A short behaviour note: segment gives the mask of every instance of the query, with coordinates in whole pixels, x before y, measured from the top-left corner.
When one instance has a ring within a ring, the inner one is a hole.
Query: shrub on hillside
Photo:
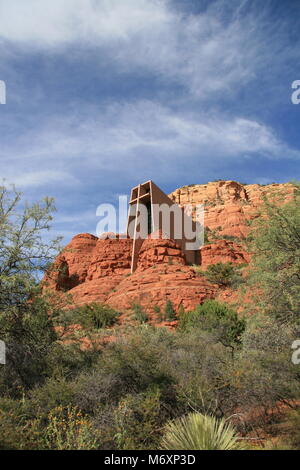
[[[115,437],[118,450],[140,450],[153,449],[157,448],[159,444],[160,432],[162,425],[162,415],[160,411],[161,404],[160,401],[160,392],[158,387],[139,394],[130,394],[121,399],[114,412],[116,432]]]
[[[68,324],[75,323],[80,324],[83,328],[92,329],[100,329],[112,326],[116,323],[120,313],[115,310],[108,305],[94,302],[94,303],[84,305],[68,311],[61,320],[65,319]]]
[[[255,218],[252,223],[252,229],[248,237],[249,252],[253,253],[250,266],[249,277],[247,281],[249,289],[253,291],[252,300],[253,306],[247,305],[248,310],[255,310],[259,305],[259,309],[278,319],[282,323],[292,323],[300,325],[300,207],[300,183],[295,183],[293,197],[285,204],[279,204],[266,198],[259,217]],[[282,200],[283,195],[279,192],[274,195],[278,201]]]
[[[58,406],[49,412],[48,417],[48,423],[45,432],[45,440],[46,448],[52,450],[88,450],[97,449],[98,445],[95,430],[90,419],[84,415],[77,407],[68,406],[65,408]]]
[[[133,314],[134,312],[133,318],[137,321],[142,324],[148,322],[148,316],[146,312],[145,313],[141,305],[137,303],[133,303],[131,309],[132,307]]]
[[[165,303],[164,313],[164,317],[166,321],[172,321],[176,320],[176,313],[174,309],[173,304],[171,300],[167,300],[166,305]]]
[[[180,316],[179,327],[182,330],[197,328],[208,331],[214,335],[217,341],[219,341],[226,346],[232,346],[240,341],[240,337],[245,328],[245,320],[239,317],[235,311],[226,305],[220,303],[215,300],[207,300],[202,304],[197,306],[195,310],[184,314]]]
[[[299,396],[299,377],[298,366],[294,365],[291,360],[291,345],[295,337],[296,331],[289,327],[281,328],[279,324],[273,319],[265,315],[258,315],[250,318],[247,322],[247,326],[241,338],[242,344],[238,357],[233,366],[232,383],[235,388],[236,399],[240,406],[251,407],[262,407],[265,411],[266,417],[268,417],[268,411],[277,406],[279,402],[286,403],[290,403]]]
[[[223,287],[235,286],[242,282],[242,278],[240,273],[241,265],[233,265],[231,262],[225,263],[218,262],[220,263],[213,264],[208,266],[207,270],[201,273],[211,282]]]

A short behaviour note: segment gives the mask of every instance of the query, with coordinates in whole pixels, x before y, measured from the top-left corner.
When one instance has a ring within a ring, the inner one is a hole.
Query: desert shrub
[[[54,346],[57,339],[52,320],[49,316],[49,307],[46,301],[41,297],[37,297],[23,307],[8,309],[2,312],[0,316],[0,337],[6,344],[6,366],[0,368],[0,393],[9,395],[12,397],[18,397],[18,391],[30,389],[41,383],[49,376],[50,372],[49,365],[47,359],[48,355]]]
[[[197,413],[192,413],[167,424],[165,429],[165,433],[161,443],[162,449],[171,450],[236,450],[242,448],[238,442],[238,437],[233,426],[223,419],[219,420],[213,417]]]
[[[242,428],[243,432],[252,430],[256,428],[262,428],[273,420],[277,413],[281,413],[280,404],[285,404],[293,401],[299,395],[298,390],[298,382],[293,375],[291,368],[287,361],[287,357],[283,355],[278,356],[275,358],[267,354],[256,354],[253,352],[242,357],[234,363],[232,370],[232,375],[228,378],[230,383],[230,397],[240,411],[240,415],[243,422]]]
[[[92,428],[99,449],[143,449],[158,448],[161,435],[161,431],[167,421],[179,418],[193,411],[218,417],[230,417],[238,409],[241,416],[238,429],[243,432],[265,424],[256,417],[244,423],[244,414],[248,416],[252,407],[258,413],[262,408],[269,409],[281,401],[294,399],[298,392],[297,366],[292,365],[290,359],[291,352],[290,347],[293,331],[281,331],[269,317],[250,318],[233,357],[230,349],[217,339],[216,328],[204,329],[200,320],[200,326],[181,328],[175,333],[162,328],[155,328],[145,324],[137,327],[129,327],[115,334],[115,341],[107,344],[93,359],[82,360],[78,370],[72,366],[72,357],[63,361],[52,377],[30,391],[21,390],[22,400],[8,400],[0,405],[1,418],[7,430],[0,439],[3,448],[66,448],[62,441],[66,440],[68,448],[93,448],[93,441],[77,441],[78,428],[72,417],[75,409],[82,415],[80,420],[87,421],[87,436]],[[69,438],[65,434],[65,424],[58,425],[63,417],[73,430]],[[49,415],[54,416],[49,429]],[[71,408],[71,415],[67,416],[67,407]],[[74,350],[74,361],[77,354]]]
[[[75,393],[75,388],[73,383],[68,381],[64,378],[54,379],[56,378],[49,378],[43,385],[31,391],[24,403],[24,414],[29,418],[36,416],[40,417],[45,421],[48,413],[53,409],[59,406],[65,407],[73,403],[74,403]]]
[[[184,308],[183,304],[180,304],[178,311],[178,316],[179,318],[184,316],[185,312],[185,308]]]
[[[87,372],[92,369],[93,366],[99,357],[99,351],[93,347],[86,350],[82,350],[79,343],[62,344],[57,342],[53,346],[47,356],[47,359],[50,376],[55,379],[66,378],[69,380],[77,377],[83,371]]]
[[[90,329],[100,329],[112,326],[116,323],[120,313],[115,310],[108,305],[94,302],[94,303],[89,304],[78,307],[70,311],[65,314],[68,319],[68,323],[76,323],[80,324],[83,328]]]
[[[300,411],[298,408],[297,410],[293,410],[289,412],[287,418],[284,422],[286,431],[283,437],[283,444],[288,448],[294,450],[300,450]]]
[[[220,303],[215,300],[207,300],[202,304],[197,306],[195,310],[180,316],[179,327],[181,330],[185,330],[193,328],[199,328],[210,332],[214,334],[216,341],[219,341],[226,346],[233,346],[240,342],[240,337],[245,328],[245,320],[239,317],[235,311],[226,305]]]
[[[77,379],[75,385],[75,403],[81,410],[92,415],[97,414],[98,410],[107,404],[115,406],[125,392],[122,388],[122,381],[115,372],[109,372],[107,367],[105,373],[99,366],[91,372],[83,372]]]
[[[51,319],[48,314],[51,309],[47,303],[40,295],[40,288],[38,284],[38,279],[41,273],[45,271],[59,249],[58,239],[46,243],[43,235],[49,228],[55,208],[52,199],[46,198],[41,202],[30,205],[21,201],[21,192],[1,186],[0,191],[0,324],[0,337],[6,344],[6,366],[0,369],[1,393],[6,393],[13,397],[21,387],[28,389],[43,381],[48,374],[45,356],[56,339]]]
[[[236,394],[235,400],[241,406],[249,408],[254,407],[262,407],[266,414],[280,402],[291,401],[299,397],[299,372],[297,366],[291,363],[291,345],[295,336],[295,332],[290,328],[282,329],[271,317],[261,315],[248,320],[246,329],[242,337],[242,347],[234,364],[232,373],[231,382]]]
[[[287,326],[283,329],[274,318],[263,314],[256,314],[248,318],[245,330],[242,335],[243,351],[247,352],[251,351],[262,352],[268,352],[274,355],[283,351],[291,352],[291,344],[296,336],[297,338],[297,329],[295,329],[291,326]]]
[[[242,265],[233,265],[231,262],[225,263],[218,262],[220,263],[213,264],[208,266],[207,270],[201,273],[211,282],[219,285],[220,286],[227,287],[229,286],[234,287],[238,285],[238,284],[242,282],[242,278],[239,270],[241,269]]]
[[[136,395],[130,394],[121,399],[114,413],[116,433],[115,438],[118,450],[133,450],[154,449],[158,447],[160,434],[160,429],[162,424],[161,420],[160,405],[160,391],[157,389],[150,390]]]
[[[255,293],[252,297],[254,306],[274,317],[282,323],[300,323],[299,315],[300,309],[300,231],[300,183],[294,183],[294,194],[291,200],[285,204],[278,204],[283,196],[279,193],[275,194],[276,202],[266,199],[259,215],[252,224],[252,229],[248,237],[249,251],[253,253],[250,266],[251,268],[247,286]]]
[[[60,406],[51,410],[48,415],[48,423],[45,429],[45,441],[47,449],[60,450],[87,450],[96,449],[98,446],[97,439],[95,435],[95,430],[90,419],[83,415],[81,411],[75,407],[68,406],[64,408]]]
[[[176,415],[188,413],[192,410],[207,414],[214,414],[220,417],[224,416],[228,416],[233,413],[236,405],[235,398],[232,394],[230,378],[232,374],[233,366],[233,361],[231,349],[216,341],[213,335],[207,331],[197,328],[182,330],[176,335],[175,342],[175,347],[170,351],[169,366],[173,371],[175,384],[177,405]]]
[[[176,320],[176,313],[174,309],[173,304],[171,300],[167,300],[166,304],[165,305],[164,312],[164,316],[166,321],[172,321]]]
[[[116,340],[108,344],[94,365],[92,370],[83,371],[74,382],[75,392],[75,404],[85,412],[95,415],[105,406],[115,406],[123,396],[145,392],[150,387],[158,387],[161,392],[161,400],[165,400],[165,405],[170,404],[175,395],[173,384],[173,366],[168,365],[168,348],[174,341],[174,335],[164,330],[154,328],[147,325],[131,328],[126,333],[116,334]],[[165,360],[161,361],[163,356]]]
[[[161,399],[165,401],[165,406],[175,405],[174,399],[173,376],[173,372],[168,363],[169,349],[174,343],[174,339],[172,334],[164,329],[159,329],[146,325],[129,330],[126,335],[122,334],[116,337],[116,341],[108,345],[99,360],[97,370],[104,374],[113,374],[120,384],[119,390],[116,392],[123,395],[130,393],[142,393],[150,387],[158,387],[161,392]]]
[[[161,322],[165,320],[165,316],[164,312],[162,312],[160,307],[157,305],[156,304],[153,308],[153,309],[157,316],[157,319],[160,323]]]
[[[36,419],[29,422],[24,418],[24,408],[21,400],[14,400],[6,398],[0,398],[0,450],[28,450],[40,447],[43,448],[41,436],[39,432],[39,425]]]
[[[131,309],[132,307],[133,314],[134,312],[133,318],[137,321],[142,324],[148,322],[148,317],[147,313],[145,313],[141,305],[137,303],[133,303]]]

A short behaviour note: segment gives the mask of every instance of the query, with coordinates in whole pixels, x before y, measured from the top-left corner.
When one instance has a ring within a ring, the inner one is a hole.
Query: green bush
[[[67,312],[66,313],[64,318],[67,319],[67,323],[76,323],[80,324],[83,328],[92,329],[100,329],[112,326],[116,323],[120,313],[115,310],[109,306],[105,304],[97,303],[91,303],[74,309]]]
[[[185,309],[183,305],[181,303],[180,306],[178,310],[178,316],[179,318],[183,316],[184,316],[185,313]]]
[[[176,313],[174,309],[173,304],[171,300],[167,300],[164,310],[165,318],[166,321],[173,321],[177,319],[176,317]]]
[[[151,386],[158,386],[161,390],[168,389],[169,399],[166,395],[167,400],[171,399],[171,392],[170,388],[173,382],[173,372],[168,365],[162,358],[168,358],[168,344],[170,347],[174,340],[172,333],[164,329],[158,329],[145,324],[127,331],[126,336],[121,333],[117,336],[115,341],[109,344],[103,353],[95,370],[104,376],[112,373],[120,385],[116,391],[118,394],[139,393],[144,391]]]
[[[48,423],[45,429],[45,438],[46,448],[52,450],[88,450],[97,449],[98,445],[96,434],[90,419],[82,414],[81,410],[76,407],[67,406],[66,408],[59,406],[49,412],[48,417]]]
[[[296,331],[287,326],[283,328],[273,319],[265,315],[259,315],[248,318],[246,329],[241,338],[242,344],[237,359],[233,364],[232,377],[231,381],[236,390],[236,398],[238,406],[251,407],[260,407],[264,410],[265,416],[262,416],[260,426],[265,424],[263,420],[268,418],[268,411],[274,409],[281,400],[284,403],[299,399],[299,371],[298,366],[294,365],[291,360],[291,345],[296,335]]]
[[[220,303],[215,300],[206,300],[202,305],[198,305],[196,309],[180,316],[179,327],[181,330],[185,330],[193,328],[199,328],[208,331],[214,335],[216,340],[221,342],[226,346],[232,346],[235,344],[240,342],[240,338],[245,329],[245,320],[239,317],[235,311],[226,305]]]
[[[288,435],[284,437],[283,441],[286,446],[290,449],[295,450],[299,450],[300,448],[300,410],[298,409],[299,410],[294,410],[290,412],[289,412],[285,425],[287,429],[288,433]]]
[[[24,404],[22,400],[11,400],[2,398],[0,401],[0,450],[27,450],[44,449],[43,430],[39,416],[29,419],[24,416]]]
[[[253,293],[250,306],[248,298],[246,307],[249,311],[257,308],[284,323],[292,323],[300,325],[300,235],[300,183],[294,183],[294,196],[286,204],[277,203],[284,200],[283,195],[279,191],[273,195],[278,202],[265,198],[265,202],[261,210],[261,216],[254,219],[252,225],[252,229],[248,237],[248,249],[253,255],[251,259],[248,282],[248,287]]]
[[[59,406],[67,406],[70,404],[74,403],[75,395],[75,388],[73,383],[68,381],[64,378],[58,379],[50,378],[41,386],[31,391],[23,405],[24,413],[28,418],[32,418],[38,416],[45,420],[49,411]]]
[[[164,312],[162,312],[160,307],[158,305],[154,305],[153,309],[157,316],[157,320],[160,322],[164,321],[165,317],[165,316]]]
[[[132,306],[132,310],[134,314],[133,318],[137,321],[142,324],[148,322],[148,317],[147,313],[145,313],[141,305],[137,303],[133,303]]]
[[[97,448],[108,449],[158,449],[161,434],[166,422],[180,418],[194,409],[203,414],[219,417],[229,417],[238,409],[249,416],[252,408],[256,411],[255,420],[239,425],[239,431],[246,432],[264,425],[264,420],[258,421],[259,410],[271,410],[279,401],[290,400],[299,397],[297,375],[299,369],[290,362],[292,332],[282,331],[275,325],[253,320],[242,336],[242,342],[233,356],[229,348],[218,340],[219,329],[203,330],[203,321],[199,321],[200,327],[187,327],[174,333],[164,328],[157,328],[144,324],[113,332],[116,339],[97,352],[97,357],[90,358],[88,350],[81,353],[87,356],[86,360],[81,359],[78,369],[74,366],[79,352],[62,344],[62,354],[65,349],[66,357],[46,382],[30,391],[21,390],[21,400],[0,399],[0,439],[2,448],[35,449],[54,448],[94,448],[93,438],[97,436]],[[84,421],[82,428],[73,412],[76,408]],[[52,360],[59,356],[59,348]],[[67,428],[70,424],[70,434]]]
[[[223,263],[219,262],[220,263],[213,264],[208,266],[207,270],[202,273],[210,282],[217,284],[220,286],[226,287],[231,286],[231,287],[236,286],[242,282],[242,278],[239,271],[242,265],[237,266],[232,264],[231,262],[227,263]]]
[[[55,332],[52,320],[49,314],[50,307],[43,298],[37,297],[31,302],[17,308],[8,309],[0,314],[0,337],[6,344],[6,366],[0,368],[0,394],[5,392],[8,396],[15,397],[19,397],[19,390],[28,390],[43,382],[51,373],[47,359],[48,355],[55,346],[58,337]]]
[[[74,378],[83,371],[88,372],[92,369],[99,356],[99,351],[95,348],[90,348],[86,350],[82,350],[79,342],[73,342],[65,344],[57,342],[52,348],[46,357],[48,365],[50,377],[58,380],[66,376],[69,380]]]
[[[149,390],[136,395],[132,394],[128,395],[121,399],[114,413],[116,430],[115,439],[119,450],[141,450],[158,448],[159,443],[161,424],[162,426],[160,408],[160,393],[158,389]]]

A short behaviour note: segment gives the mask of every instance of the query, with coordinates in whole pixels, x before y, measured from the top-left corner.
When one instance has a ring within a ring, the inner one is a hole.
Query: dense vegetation
[[[145,313],[139,305],[133,303],[132,312],[135,323],[121,326],[118,322],[120,312],[99,304],[77,308],[62,308],[58,299],[49,298],[40,291],[39,277],[59,249],[57,240],[42,244],[42,232],[48,229],[54,207],[49,198],[42,203],[18,208],[21,196],[2,187],[0,196],[0,339],[6,342],[6,365],[0,365],[0,449],[137,449],[178,448],[179,438],[183,449],[257,446],[266,441],[252,441],[250,437],[265,437],[275,431],[279,419],[282,438],[276,445],[280,448],[298,448],[300,439],[300,413],[294,405],[299,399],[300,367],[291,362],[291,344],[299,335],[300,280],[299,276],[300,232],[299,191],[288,205],[277,208],[266,202],[269,219],[262,218],[256,223],[249,242],[254,255],[251,273],[245,282],[252,290],[259,289],[259,302],[254,307],[245,305],[243,314],[237,314],[236,310],[216,301],[208,301],[191,312],[180,311],[177,332],[151,326]],[[90,347],[82,349],[80,341],[61,341],[61,330],[66,331],[75,320],[89,340]],[[177,316],[170,301],[163,311],[154,306],[154,313],[162,320],[172,321]],[[295,408],[289,416],[285,410]],[[188,432],[189,440],[182,440]],[[237,432],[242,439],[236,440]],[[101,341],[108,337],[114,340]]]
[[[285,205],[273,204],[266,198],[259,218],[255,220],[249,241],[249,248],[254,254],[252,262],[251,280],[253,286],[260,286],[260,291],[254,302],[266,313],[274,317],[281,323],[295,323],[299,325],[300,319],[300,197],[300,184],[295,184],[295,191],[293,199]]]

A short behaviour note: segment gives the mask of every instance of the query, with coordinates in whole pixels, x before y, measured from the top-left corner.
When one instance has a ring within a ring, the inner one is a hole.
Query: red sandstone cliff
[[[268,199],[277,201],[278,203],[286,201],[290,198],[293,193],[293,185],[288,183],[286,184],[273,184],[264,186],[256,184],[248,185],[244,185],[234,181],[218,181],[209,183],[202,185],[195,185],[185,186],[174,191],[169,196],[173,201],[181,206],[188,204],[204,204],[205,212],[205,226],[212,230],[220,229],[218,234],[239,237],[244,237],[249,231],[248,222],[257,216],[264,196],[268,196]]]
[[[94,302],[105,302],[117,309],[125,311],[130,308],[133,302],[140,303],[149,314],[151,319],[155,322],[154,306],[163,307],[167,300],[171,300],[176,310],[182,305],[186,309],[190,309],[207,299],[219,296],[218,287],[208,282],[205,277],[197,275],[192,267],[187,265],[179,246],[173,240],[153,239],[145,239],[140,252],[136,271],[130,275],[132,239],[101,239],[89,234],[76,235],[55,262],[56,270],[45,278],[45,285],[50,289],[71,294],[76,305]],[[200,263],[203,268],[218,262],[248,263],[250,258],[239,242],[249,231],[248,222],[258,216],[264,195],[282,204],[291,197],[294,187],[290,184],[274,184],[266,186],[254,185],[245,185],[232,181],[219,181],[201,185],[193,185],[175,190],[169,197],[179,205],[204,203],[205,207],[205,225],[209,230],[209,243],[202,248],[200,254]]]

